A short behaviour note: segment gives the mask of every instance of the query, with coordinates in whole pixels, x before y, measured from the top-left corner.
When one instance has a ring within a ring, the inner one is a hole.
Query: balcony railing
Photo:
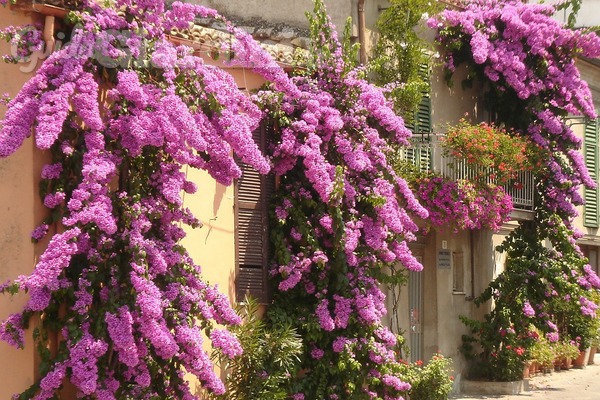
[[[427,135],[415,135],[411,140],[411,147],[401,148],[400,157],[409,161],[420,168],[424,172],[434,172],[453,180],[472,180],[478,177],[484,177],[487,183],[495,184],[495,171],[491,168],[486,168],[467,163],[467,161],[444,154],[440,139],[442,135],[431,134]],[[515,210],[530,211],[534,209],[534,181],[533,174],[529,171],[520,171],[516,178],[503,185],[504,190],[511,196]]]

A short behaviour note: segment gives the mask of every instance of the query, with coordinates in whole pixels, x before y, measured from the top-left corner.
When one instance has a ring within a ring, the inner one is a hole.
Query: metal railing
[[[434,172],[453,180],[471,180],[483,178],[488,184],[496,184],[494,169],[475,165],[463,159],[458,159],[450,155],[444,154],[440,140],[443,135],[433,134],[415,135],[411,140],[411,146],[400,149],[400,157],[419,167],[422,172]],[[511,196],[514,208],[518,210],[532,210],[534,206],[534,181],[533,174],[529,171],[520,171],[516,178],[503,185],[504,190]]]

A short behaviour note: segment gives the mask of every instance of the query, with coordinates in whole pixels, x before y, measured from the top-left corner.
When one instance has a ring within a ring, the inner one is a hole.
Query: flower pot
[[[590,352],[590,348],[587,349],[582,351],[581,351],[579,355],[576,359],[573,360],[573,367],[578,368],[584,368],[587,364],[589,357]]]
[[[539,365],[538,363],[534,361],[529,366],[529,376],[531,376],[535,375],[538,371]]]
[[[561,359],[556,358],[554,362],[554,370],[556,371],[560,371],[563,363],[564,361]]]
[[[589,356],[588,361],[588,365],[590,365],[594,364],[594,358],[597,351],[597,347],[596,346],[592,346],[594,347],[591,347]]]
[[[531,365],[528,365],[526,363],[523,369],[523,379],[528,379],[530,376],[530,369]]]
[[[561,365],[561,369],[565,370],[569,370],[572,366],[572,359],[569,357],[565,357],[567,358],[564,358],[562,363]]]

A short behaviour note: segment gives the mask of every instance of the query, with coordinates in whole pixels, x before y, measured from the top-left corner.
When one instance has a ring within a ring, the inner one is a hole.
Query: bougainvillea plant
[[[487,229],[498,231],[504,223],[510,220],[510,214],[513,209],[512,199],[501,186],[468,180],[453,180],[439,176],[428,176],[414,182],[418,187],[416,193],[420,202],[430,212],[426,224],[442,229],[451,227],[455,230],[476,229]]]
[[[575,206],[583,203],[578,189],[582,183],[591,188],[596,186],[585,167],[580,151],[581,142],[564,118],[571,114],[595,118],[596,114],[588,85],[581,78],[575,64],[576,56],[596,57],[600,55],[600,39],[596,34],[568,29],[552,17],[555,11],[552,5],[530,4],[515,0],[506,1],[483,0],[466,3],[462,10],[447,10],[430,20],[428,25],[437,30],[437,39],[445,50],[444,56],[446,69],[451,74],[458,65],[465,63],[470,66],[470,79],[479,79],[486,83],[485,103],[497,116],[497,122],[501,122],[519,134],[528,137],[545,152],[544,167],[550,172],[539,176],[545,207],[559,214],[568,225],[576,214]]]
[[[314,59],[306,64],[312,66],[304,75],[293,78],[299,92],[281,95],[270,91],[260,93],[274,122],[279,128],[273,153],[274,171],[281,178],[272,216],[274,265],[271,271],[275,284],[274,301],[268,312],[271,323],[292,324],[303,337],[305,347],[299,374],[292,384],[294,399],[340,399],[401,398],[411,386],[402,379],[402,369],[395,352],[396,336],[381,324],[386,307],[380,284],[389,266],[399,262],[405,269],[418,270],[422,268],[406,247],[417,229],[407,210],[425,218],[428,212],[419,205],[406,183],[387,162],[388,141],[405,144],[410,134],[382,91],[366,82],[362,69],[355,69],[344,60],[343,47],[324,12],[322,1],[317,1],[314,14],[310,19]]]
[[[412,271],[422,269],[406,246],[416,228],[404,207],[424,218],[427,214],[386,161],[387,140],[405,144],[410,133],[380,91],[361,78],[362,71],[347,69],[340,45],[318,1],[316,18],[323,31],[312,30],[317,57],[308,75],[290,78],[248,34],[231,26],[212,9],[176,2],[167,8],[161,0],[140,3],[119,0],[108,6],[86,1],[83,10],[71,14],[75,25],[69,44],[50,56],[10,103],[0,131],[0,157],[10,156],[33,131],[37,147],[51,152],[53,161],[42,169],[42,197],[52,215],[32,233],[36,240],[48,235],[50,225],[60,224],[32,273],[2,286],[2,292],[27,292],[30,298],[22,312],[11,315],[1,326],[0,336],[14,346],[24,346],[24,330],[33,316],[41,316],[41,327],[34,332],[42,357],[40,377],[20,398],[53,399],[67,379],[74,385],[80,398],[125,399],[195,399],[184,375],[191,372],[206,389],[218,395],[226,391],[202,345],[204,333],[225,356],[234,357],[242,351],[237,340],[227,330],[214,327],[240,323],[227,298],[201,279],[200,270],[180,244],[185,232],[180,225],[199,226],[200,222],[182,205],[181,193],[198,190],[182,171],[185,166],[207,170],[219,183],[229,184],[241,174],[234,155],[264,173],[271,167],[250,136],[263,115],[259,107],[240,91],[227,71],[206,64],[186,47],[172,45],[165,36],[174,28],[185,29],[197,16],[222,20],[233,37],[227,52],[236,56],[231,63],[252,69],[270,82],[269,89],[254,98],[280,128],[273,153],[274,171],[282,177],[275,235],[277,263],[272,272],[281,289],[272,315],[293,320],[307,340],[304,368],[313,372],[298,380],[293,397],[320,398],[319,392],[342,398],[399,397],[411,386],[402,381],[394,351],[396,337],[380,324],[385,308],[378,280],[386,265],[398,260]],[[46,351],[46,332],[58,333],[63,338],[56,353]]]
[[[576,244],[577,234],[572,229],[572,220],[577,214],[575,207],[583,202],[580,192],[581,184],[591,188],[596,185],[587,171],[580,152],[581,140],[574,133],[565,118],[570,115],[596,116],[589,87],[581,78],[575,62],[577,56],[600,57],[600,39],[595,33],[571,29],[552,18],[556,10],[553,6],[515,1],[480,0],[466,3],[462,9],[447,10],[429,21],[430,26],[437,30],[437,38],[443,49],[449,77],[460,64],[468,65],[469,80],[479,79],[485,89],[483,95],[486,107],[497,116],[496,122],[504,124],[516,134],[533,142],[538,151],[542,165],[536,172],[534,221],[522,222],[517,230],[511,233],[499,249],[507,253],[505,270],[476,301],[482,303],[494,298],[495,309],[486,316],[486,329],[474,334],[482,345],[498,337],[498,332],[511,328],[520,339],[528,336],[532,324],[553,341],[579,338],[580,342],[589,340],[595,316],[587,305],[592,291],[600,288],[600,281],[589,265]],[[572,298],[587,306],[569,309],[580,313],[571,317],[579,319],[578,328],[574,329],[559,321],[559,311],[566,305],[572,303]],[[483,352],[483,359],[489,358],[494,347],[504,345],[500,338]],[[549,249],[541,244],[548,239],[554,248]]]
[[[45,44],[43,39],[43,35],[38,26],[28,24],[20,27],[10,26],[0,30],[0,40],[6,40],[11,46],[11,55],[3,55],[3,61],[11,63],[17,63],[21,61],[26,61],[34,52],[43,50]]]
[[[243,93],[225,70],[207,65],[188,48],[171,44],[165,35],[174,28],[186,29],[196,16],[220,18],[215,11],[190,4],[174,3],[167,10],[163,1],[134,2],[123,0],[106,7],[89,1],[82,11],[73,12],[71,20],[77,22],[71,33],[69,44],[50,56],[9,105],[0,130],[0,157],[7,157],[16,151],[33,131],[37,148],[51,152],[53,161],[42,168],[41,196],[52,215],[32,233],[35,240],[55,231],[32,273],[1,286],[1,292],[28,292],[29,298],[22,312],[11,315],[1,324],[0,338],[16,346],[24,346],[24,332],[31,318],[38,315],[42,324],[33,332],[41,352],[40,378],[18,398],[54,399],[67,379],[75,386],[79,398],[126,399],[196,399],[183,374],[194,374],[207,390],[222,394],[225,390],[202,343],[206,337],[229,358],[242,352],[237,339],[222,327],[240,322],[226,297],[201,279],[200,270],[179,242],[185,235],[182,226],[200,227],[200,223],[182,204],[182,192],[194,193],[198,187],[181,171],[186,166],[206,170],[220,183],[229,184],[241,174],[233,155],[264,173],[271,167],[250,136],[262,117],[259,108]],[[50,332],[62,337],[55,354],[47,350],[46,340]],[[258,44],[251,48],[265,57]],[[58,223],[60,229],[48,229]]]

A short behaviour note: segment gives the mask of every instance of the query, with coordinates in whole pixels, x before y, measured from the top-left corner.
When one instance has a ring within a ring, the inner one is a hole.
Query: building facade
[[[513,221],[505,224],[499,232],[484,230],[455,232],[452,228],[432,230],[411,245],[411,249],[424,265],[423,273],[410,273],[408,286],[388,293],[389,312],[387,317],[391,328],[405,336],[412,360],[428,360],[435,352],[453,358],[458,382],[465,365],[459,350],[462,336],[467,330],[458,317],[462,315],[472,318],[482,317],[491,305],[476,307],[472,302],[503,269],[504,256],[494,249],[516,225],[516,221],[531,218],[531,208],[525,203],[513,215]],[[226,187],[217,183],[204,173],[190,170],[187,177],[204,189],[185,197],[185,203],[204,224],[203,228],[189,231],[183,244],[201,267],[208,282],[215,283],[232,299],[240,298],[247,290],[259,297],[266,296],[265,274],[267,266],[265,245],[266,191],[272,184],[248,171],[236,186]],[[45,157],[29,140],[13,157],[0,160],[0,213],[4,222],[0,237],[0,283],[31,271],[45,243],[30,245],[29,234],[42,219],[46,211],[37,195],[39,176]],[[292,0],[283,4],[278,0],[199,0],[195,2],[218,9],[262,41],[282,64],[291,65],[295,48],[306,48],[307,24],[304,14],[313,8],[311,0]],[[420,135],[444,134],[445,125],[455,123],[467,113],[479,121],[489,121],[489,116],[483,110],[476,87],[464,90],[458,85],[447,87],[441,67],[432,67],[429,103],[423,112],[430,119]],[[12,360],[1,365],[0,398],[7,398],[34,382],[36,360],[33,345],[18,351],[0,341],[0,360]],[[348,16],[352,18],[354,39],[358,40],[359,4],[365,18],[367,55],[376,37],[375,24],[380,12],[389,4],[382,0],[325,0],[329,13],[340,32]],[[600,189],[585,190],[586,203],[575,223],[585,235],[578,242],[593,268],[598,272],[600,253]],[[599,121],[573,120],[576,131],[584,141],[585,160],[597,180],[600,176]],[[58,17],[54,8],[41,9],[0,7],[0,27],[33,22],[48,23],[47,17]],[[199,44],[198,51],[205,52],[207,61],[225,66],[209,57],[211,48],[224,39],[217,27],[200,24],[189,31],[173,33],[174,40],[210,44],[206,48]],[[23,65],[1,64],[0,69],[0,93],[16,94],[32,73],[22,71]],[[596,100],[596,109],[600,111],[600,63],[596,60],[579,60],[578,65]],[[250,72],[242,69],[229,69],[240,86],[250,91],[263,83]],[[0,303],[0,320],[20,309],[26,299],[4,297]],[[442,159],[433,157],[434,168],[443,168]],[[454,79],[459,83],[465,72],[458,71]],[[7,53],[11,50],[3,43],[2,52]],[[582,24],[599,24],[585,19]],[[264,142],[264,132],[256,138]],[[592,13],[581,12],[588,19]]]

